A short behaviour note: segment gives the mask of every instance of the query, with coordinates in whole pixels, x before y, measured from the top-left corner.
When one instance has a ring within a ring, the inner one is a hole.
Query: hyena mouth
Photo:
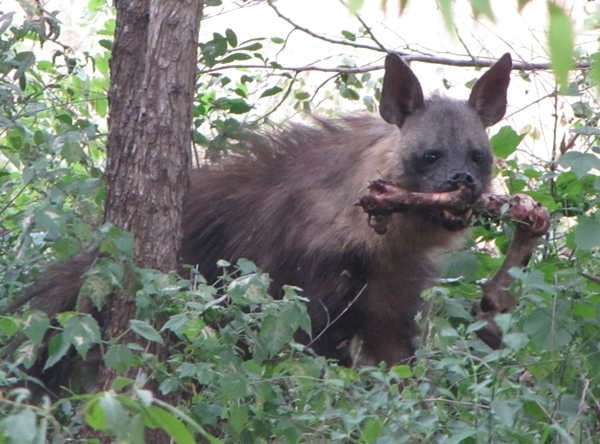
[[[458,231],[466,228],[470,226],[473,213],[473,207],[469,207],[465,209],[458,211],[441,210],[428,212],[427,219],[440,225],[448,231]]]
[[[471,217],[473,214],[473,209],[474,208],[470,207],[458,212],[451,212],[447,210],[443,210],[443,215],[444,219],[452,221],[466,221],[464,220],[470,221]]]

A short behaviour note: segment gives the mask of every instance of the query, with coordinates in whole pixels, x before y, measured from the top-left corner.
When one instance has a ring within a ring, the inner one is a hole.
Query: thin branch
[[[267,4],[272,8],[279,17],[287,22],[295,28],[313,37],[330,43],[357,48],[367,49],[379,52],[394,52],[401,56],[407,62],[418,62],[463,67],[491,67],[497,59],[485,58],[454,59],[427,55],[419,55],[387,49],[374,37],[369,28],[360,17],[356,16],[363,25],[372,38],[379,46],[366,45],[358,43],[330,38],[316,33],[304,27],[299,25],[288,17],[282,14],[273,3],[273,0],[267,0]],[[533,71],[536,70],[548,70],[552,68],[550,62],[539,62],[533,63],[513,61],[513,70]],[[591,63],[587,61],[575,62],[574,69],[590,69]],[[349,73],[365,72],[383,68],[382,66],[378,67],[373,66],[366,70],[356,71],[352,71]],[[326,71],[330,72],[335,70],[330,68],[314,68],[305,70]]]
[[[313,101],[321,88],[326,84],[332,80],[337,77],[337,74],[333,74],[335,75],[329,77],[316,88],[315,89],[313,94],[311,98],[311,102]]]
[[[359,14],[354,14],[357,19],[362,25],[371,38],[377,45],[380,49],[387,52],[387,50],[383,44],[378,40],[372,31],[371,27],[366,24],[366,23]],[[340,3],[347,7],[347,6],[344,0],[340,0]]]
[[[231,64],[231,65],[216,66],[212,68],[200,71],[201,74],[205,74],[230,69],[264,69],[285,71],[300,72],[314,71],[323,72],[331,72],[343,74],[343,73],[350,74],[369,72],[384,69],[383,65],[367,65],[360,67],[345,68],[343,67],[333,67],[329,68],[325,67],[310,66],[292,67],[283,66],[279,67],[275,66],[259,65]]]
[[[268,5],[271,7],[280,18],[287,22],[295,28],[315,38],[326,41],[332,43],[346,46],[350,46],[355,48],[359,48],[372,50],[380,52],[387,52],[386,50],[375,46],[360,44],[342,40],[334,39],[320,35],[311,31],[307,28],[301,26],[296,23],[286,16],[281,13],[274,4],[272,0],[267,0]]]
[[[360,297],[367,287],[366,283],[357,294],[348,304],[340,314],[329,323],[329,312],[326,308],[324,304],[320,301],[326,312],[328,321],[326,325],[322,331],[313,339],[311,341],[306,347],[311,347],[329,328],[343,316],[358,299]]]
[[[595,276],[587,273],[585,272],[579,272],[578,274],[587,279],[598,284],[600,284],[600,277]]]
[[[263,121],[264,122],[266,122],[268,117],[276,111],[284,102],[288,97],[291,92],[292,88],[296,81],[298,76],[299,72],[296,72],[291,80],[289,85],[285,92],[281,98],[275,106],[268,112],[259,119]]]
[[[359,67],[353,67],[349,68],[341,67],[329,67],[307,66],[295,67],[264,65],[242,64],[225,65],[217,66],[201,71],[202,74],[210,73],[230,69],[264,69],[299,72],[315,71],[322,72],[331,72],[351,74],[368,72],[385,69],[383,65],[366,65]],[[496,61],[496,59],[483,58],[461,59],[456,59],[434,56],[416,55],[397,52],[405,62],[416,62],[461,67],[491,67]],[[550,70],[551,66],[550,62],[541,62],[533,63],[514,61],[511,69],[526,71]],[[574,69],[590,69],[591,63],[586,61],[576,62]]]

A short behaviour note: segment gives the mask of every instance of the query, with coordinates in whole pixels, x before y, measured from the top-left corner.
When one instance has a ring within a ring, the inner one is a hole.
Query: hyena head
[[[452,191],[462,185],[471,191],[472,203],[490,186],[493,164],[492,150],[485,129],[502,119],[506,110],[507,93],[512,65],[510,54],[506,53],[474,85],[467,102],[437,96],[425,101],[420,83],[410,68],[396,54],[389,54],[386,59],[380,110],[383,119],[398,126],[401,134],[397,151],[400,155],[398,169],[389,172],[391,180],[411,191],[427,192]],[[445,228],[452,230],[464,227],[463,218],[447,213],[428,212],[425,216],[429,219],[439,220]]]

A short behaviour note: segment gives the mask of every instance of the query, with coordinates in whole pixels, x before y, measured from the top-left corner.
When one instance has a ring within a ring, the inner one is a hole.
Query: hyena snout
[[[481,195],[484,187],[482,181],[472,174],[463,170],[462,172],[451,173],[450,177],[446,181],[443,186],[443,191],[453,191],[459,188],[465,188],[469,192],[468,197],[469,204],[478,199]]]
[[[466,186],[472,190],[476,190],[478,186],[478,182],[473,175],[467,172],[460,172],[455,174],[451,177],[447,181],[452,188],[455,189],[459,188],[462,185]]]
[[[469,205],[473,204],[478,198],[480,198],[484,190],[484,186],[478,177],[467,171],[461,171],[459,172],[450,172],[448,177],[441,187],[440,191],[454,191],[460,188],[464,189],[462,195],[465,200],[465,203]]]

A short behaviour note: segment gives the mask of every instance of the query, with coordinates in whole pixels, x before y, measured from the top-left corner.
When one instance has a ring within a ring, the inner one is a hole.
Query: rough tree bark
[[[106,196],[104,219],[121,229],[132,232],[136,243],[134,262],[141,267],[158,269],[165,272],[177,268],[178,253],[182,236],[182,217],[183,203],[188,184],[192,107],[196,69],[199,27],[203,6],[203,0],[115,0],[116,11],[116,29],[111,61],[111,85],[109,93],[109,129],[107,143]],[[129,320],[135,318],[135,303],[125,293],[111,295],[107,300],[101,314],[104,340],[109,340],[122,334],[129,327]],[[108,390],[117,373],[113,369],[101,367],[97,390]],[[159,438],[148,437],[148,442],[161,442]],[[129,337],[125,341],[140,341],[139,337]]]

